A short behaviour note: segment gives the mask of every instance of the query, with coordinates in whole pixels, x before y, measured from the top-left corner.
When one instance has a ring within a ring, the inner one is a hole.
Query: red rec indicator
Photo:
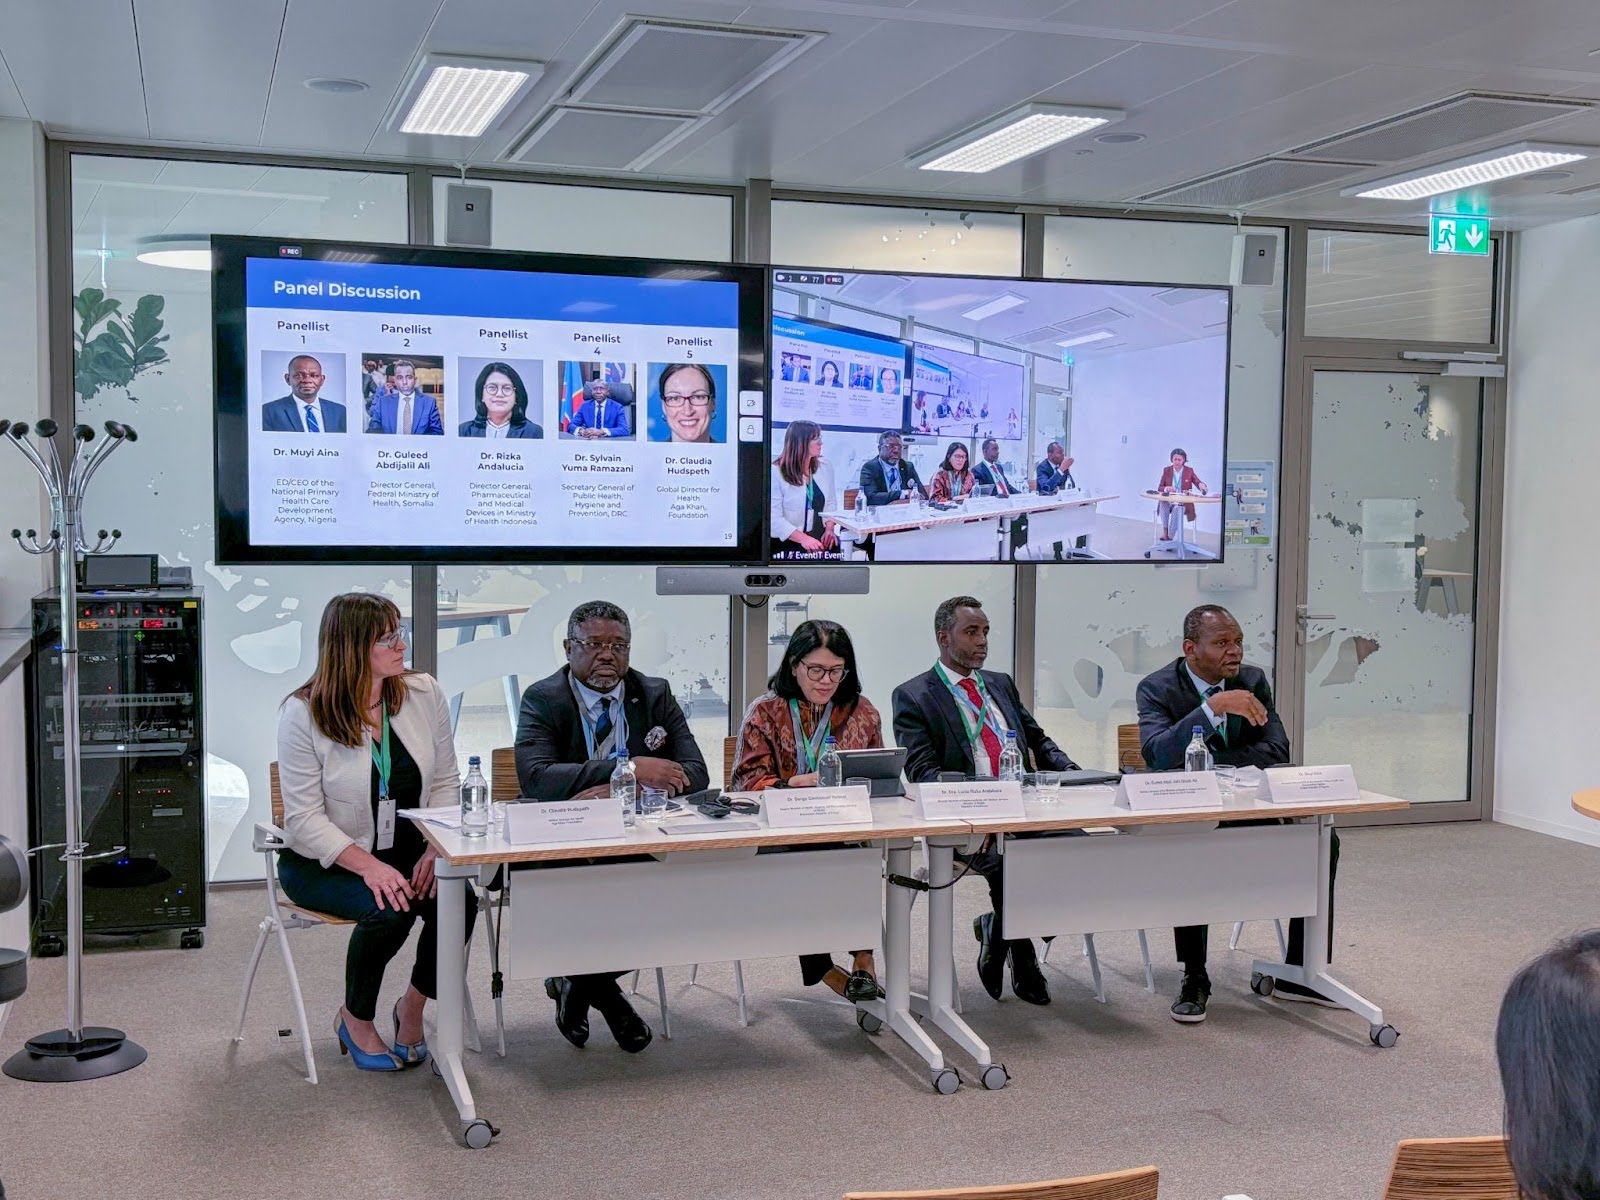
[[[162,629],[166,623],[160,618],[147,619],[142,620],[142,628],[147,629]]]

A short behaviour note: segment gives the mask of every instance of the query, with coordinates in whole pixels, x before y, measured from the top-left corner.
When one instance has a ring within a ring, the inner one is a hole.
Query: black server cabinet
[[[83,830],[90,855],[125,846],[123,853],[84,862],[84,932],[126,934],[179,928],[186,948],[202,945],[206,895],[205,793],[201,595],[196,591],[160,591],[83,595],[77,601],[82,758]],[[48,592],[34,600],[31,666],[33,778],[31,814],[33,844],[65,842],[59,601]],[[66,926],[65,867],[56,851],[33,855],[33,895],[37,954],[47,956],[63,953]]]

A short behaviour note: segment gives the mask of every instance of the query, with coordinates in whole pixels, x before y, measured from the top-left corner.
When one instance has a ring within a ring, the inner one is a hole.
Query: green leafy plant
[[[75,392],[80,399],[90,399],[106,387],[127,390],[130,400],[138,402],[130,387],[145,372],[155,371],[169,360],[163,345],[171,336],[163,332],[164,297],[154,294],[141,295],[130,314],[123,311],[121,300],[108,298],[100,288],[85,288],[75,296],[73,304],[77,323],[74,332],[75,362]]]

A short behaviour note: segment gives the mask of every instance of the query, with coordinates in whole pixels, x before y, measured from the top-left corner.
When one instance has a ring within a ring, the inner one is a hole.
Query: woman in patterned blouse
[[[760,790],[773,787],[815,787],[825,738],[831,733],[839,750],[882,748],[882,728],[878,711],[861,693],[852,643],[844,628],[831,620],[807,620],[794,630],[780,665],[768,681],[769,690],[749,706],[740,728],[730,790]],[[848,976],[826,953],[801,955],[802,979],[807,986],[824,983],[851,1002],[882,996],[875,978],[872,950],[857,950]]]
[[[929,493],[930,502],[949,503],[954,500],[968,496],[973,491],[974,481],[972,472],[968,466],[969,454],[966,446],[960,442],[952,442],[947,449],[946,455],[930,484]]]

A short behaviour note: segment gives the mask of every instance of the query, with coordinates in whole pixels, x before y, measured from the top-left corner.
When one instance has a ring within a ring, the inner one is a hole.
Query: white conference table
[[[1099,504],[1119,498],[1112,494],[1066,492],[1044,496],[1025,491],[1006,497],[968,497],[949,510],[936,510],[924,504],[920,509],[905,501],[866,509],[864,519],[851,510],[825,511],[824,518],[835,522],[846,559],[855,558],[863,541],[873,540],[876,561],[1004,561],[1009,554],[1011,522],[1019,516],[1029,516],[1029,542],[1073,544],[1080,535],[1092,537]]]
[[[1185,537],[1185,518],[1180,510],[1178,525],[1178,536],[1174,539],[1165,541],[1157,540],[1142,554],[1147,560],[1155,553],[1175,553],[1179,559],[1198,557],[1215,560],[1216,555],[1206,551],[1196,543],[1190,542]],[[1224,498],[1223,494],[1163,493],[1157,490],[1148,490],[1141,493],[1142,497],[1157,503],[1169,503],[1185,505],[1221,504]]]
[[[467,885],[483,866],[584,861],[568,869],[519,873],[512,895],[511,978],[523,978],[804,953],[871,944],[881,930],[883,999],[854,1004],[857,1023],[869,1033],[886,1027],[923,1059],[940,1094],[954,1093],[961,1078],[917,1019],[943,1031],[973,1063],[984,1088],[1002,1089],[1010,1074],[955,1005],[953,855],[995,834],[1007,859],[1004,937],[1014,937],[1300,916],[1306,917],[1304,965],[1254,962],[1252,988],[1267,996],[1275,979],[1304,983],[1367,1020],[1372,1041],[1389,1047],[1397,1036],[1374,1005],[1333,978],[1327,964],[1331,830],[1336,816],[1400,810],[1407,802],[1363,791],[1360,803],[1281,805],[1235,797],[1221,810],[1130,811],[1116,807],[1112,787],[1061,789],[1056,800],[1026,799],[1024,819],[922,821],[909,799],[873,800],[873,823],[772,830],[758,817],[758,829],[669,834],[642,822],[617,841],[512,844],[494,827],[485,838],[467,839],[454,829],[418,824],[438,853],[438,994],[432,1058],[456,1106],[464,1141],[475,1149],[489,1145],[495,1130],[477,1111],[463,1063],[466,948],[460,934]],[[917,891],[928,891],[927,995],[910,988],[910,916]],[[886,883],[885,878],[914,878],[919,840],[928,848],[927,888]],[[1105,833],[1073,838],[1017,838],[1013,835],[1098,829]],[[1286,818],[1291,824],[1227,830],[1228,823]],[[757,854],[780,846],[791,853]]]

